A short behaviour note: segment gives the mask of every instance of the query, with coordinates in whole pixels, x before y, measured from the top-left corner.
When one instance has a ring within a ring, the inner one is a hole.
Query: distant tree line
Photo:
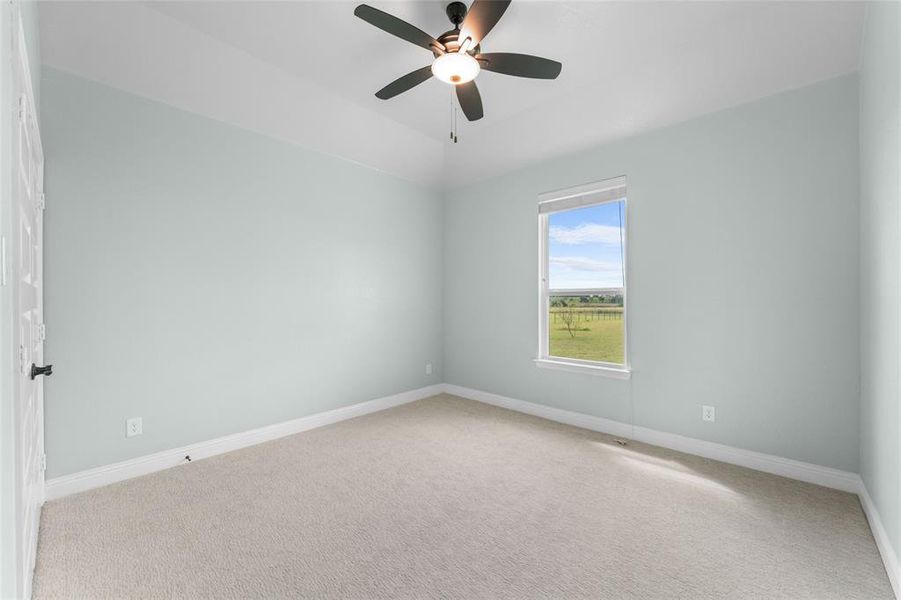
[[[552,307],[575,307],[581,305],[604,304],[610,305],[623,306],[623,294],[618,294],[600,295],[596,294],[594,295],[572,296],[560,297],[562,296],[553,297],[550,303]]]

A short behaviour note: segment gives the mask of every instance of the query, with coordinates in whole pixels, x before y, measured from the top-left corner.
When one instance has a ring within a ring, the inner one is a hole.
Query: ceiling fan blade
[[[461,107],[465,115],[469,121],[473,121],[483,118],[483,109],[480,94],[474,80],[470,82],[456,85],[456,94]]]
[[[530,55],[513,53],[484,53],[477,56],[482,69],[512,76],[545,79],[554,79],[561,73],[562,63],[544,58]]]
[[[458,39],[462,42],[468,37],[472,40],[470,48],[474,47],[481,42],[496,24],[509,6],[511,0],[474,0],[466,15],[460,28],[461,32]]]
[[[367,5],[361,4],[355,8],[354,12],[356,16],[382,30],[414,44],[430,50],[434,47],[443,50],[443,46],[431,36],[425,32],[401,19]]]
[[[399,78],[389,84],[374,94],[380,99],[386,100],[398,95],[424,82],[432,76],[431,65],[418,69]]]

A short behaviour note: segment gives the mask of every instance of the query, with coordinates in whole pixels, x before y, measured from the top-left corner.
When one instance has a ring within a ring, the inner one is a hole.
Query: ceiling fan
[[[394,16],[364,4],[357,6],[353,14],[365,21],[391,34],[424,48],[432,53],[434,58],[431,64],[400,77],[374,94],[382,100],[390,99],[422,83],[433,76],[442,81],[453,85],[461,108],[468,120],[474,121],[484,117],[480,94],[474,80],[482,69],[507,75],[541,79],[555,79],[562,70],[562,63],[531,55],[511,53],[481,53],[480,43],[497,23],[508,7],[511,0],[474,0],[469,10],[463,2],[455,1],[447,5],[446,13],[454,28],[435,38],[416,27]]]

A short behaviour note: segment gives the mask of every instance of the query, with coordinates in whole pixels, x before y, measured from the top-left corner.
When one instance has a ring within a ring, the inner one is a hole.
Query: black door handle
[[[38,367],[33,363],[31,367],[30,377],[33,381],[38,375],[43,375],[48,376],[52,375],[52,371],[53,365],[47,365],[43,367]]]

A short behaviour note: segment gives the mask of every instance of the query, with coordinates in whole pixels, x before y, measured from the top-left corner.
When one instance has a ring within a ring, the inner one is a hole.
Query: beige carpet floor
[[[520,598],[689,599],[738,598],[887,599],[893,596],[866,520],[853,495],[636,443],[621,448],[611,437],[444,395],[48,503],[42,518],[34,595],[35,599],[152,598]]]

